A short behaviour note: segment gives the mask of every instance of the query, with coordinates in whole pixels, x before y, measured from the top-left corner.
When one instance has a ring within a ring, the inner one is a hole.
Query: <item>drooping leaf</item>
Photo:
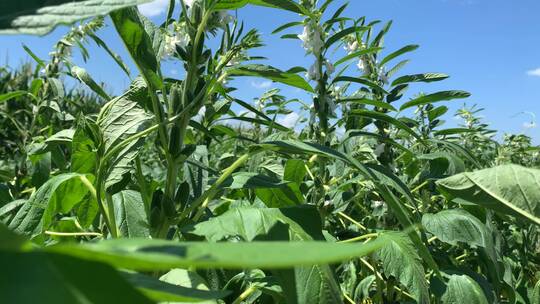
[[[0,34],[32,34],[43,35],[51,31],[59,24],[71,24],[79,20],[90,18],[96,16],[105,15],[113,11],[123,8],[148,2],[151,0],[91,0],[81,1],[59,0],[48,2],[36,0],[18,2],[16,1],[7,1],[2,4],[2,10],[0,14]]]
[[[113,193],[118,192],[132,168],[132,163],[135,158],[144,139],[140,138],[129,143],[119,151],[112,153],[122,141],[139,132],[144,130],[148,125],[152,117],[140,106],[140,102],[144,102],[146,95],[146,86],[140,81],[135,81],[127,92],[104,105],[97,119],[97,124],[102,134],[105,155],[110,155],[110,164],[108,168],[105,188]]]
[[[89,192],[88,187],[84,184],[82,179],[85,175],[74,173],[66,173],[55,176],[49,180],[34,193],[17,213],[11,222],[9,228],[16,232],[32,237],[42,234],[52,223],[58,213],[67,213],[76,205],[85,199]]]
[[[209,303],[204,300],[213,300],[225,297],[229,293],[224,291],[213,291],[190,288],[167,282],[156,278],[141,274],[129,272],[123,272],[122,276],[142,293],[152,300],[160,303],[167,302],[171,302],[176,303],[181,302],[194,303],[198,302],[205,303]]]
[[[458,203],[469,203],[476,204],[494,210],[503,214],[519,216],[528,220],[536,224],[540,225],[540,176],[540,170],[527,168],[516,165],[505,165],[471,172],[463,173],[437,181],[438,188],[450,199],[454,199]]]
[[[199,223],[188,230],[190,233],[206,237],[209,241],[214,242],[219,241],[232,236],[240,236],[246,241],[252,241],[259,235],[267,234],[278,221],[289,226],[287,227],[302,240],[322,240],[322,228],[317,210],[310,206],[298,206],[287,208],[234,208],[221,215],[204,222]]]
[[[456,246],[458,242],[463,242],[471,245],[483,247],[491,246],[493,245],[485,225],[478,219],[466,211],[461,209],[450,209],[448,210],[444,210],[434,214],[428,213],[424,214],[422,218],[422,224],[426,230],[442,241]]]
[[[112,196],[115,211],[116,223],[123,237],[150,237],[150,226],[148,222],[148,217],[145,210],[145,206],[140,193],[132,190],[123,190]]]
[[[380,249],[376,253],[377,258],[381,261],[382,267],[385,274],[394,276],[414,297],[420,304],[429,303],[429,295],[427,283],[424,277],[425,275],[421,260],[414,245],[406,234],[394,232],[386,232],[378,237],[385,241],[385,245]]]
[[[404,123],[397,119],[385,114],[379,112],[367,110],[354,110],[349,114],[351,115],[369,118],[386,122],[394,126],[399,129],[404,131],[411,135],[420,141],[424,140],[413,130]]]
[[[487,304],[488,302],[484,293],[481,287],[473,279],[466,275],[454,275],[456,274],[450,276],[450,278],[448,282],[446,291],[441,298],[441,302],[445,304],[459,304],[463,303],[478,304]]]

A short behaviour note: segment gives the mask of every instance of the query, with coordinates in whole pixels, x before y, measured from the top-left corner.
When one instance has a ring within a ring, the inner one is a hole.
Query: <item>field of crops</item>
[[[0,4],[0,34],[44,35],[63,23],[74,26],[53,46],[48,58],[37,56],[30,45],[21,48],[32,60],[19,68],[0,66],[0,303],[297,303],[301,304],[364,303],[507,303],[540,304],[540,150],[526,134],[508,134],[499,139],[481,116],[481,109],[466,106],[450,114],[447,102],[467,102],[470,93],[460,90],[433,91],[430,86],[449,77],[441,73],[403,74],[401,69],[418,46],[405,43],[398,49],[386,48],[384,42],[393,22],[354,15],[343,0],[170,0],[166,16],[157,24],[140,13],[137,7],[148,0],[10,1]],[[88,46],[97,45],[133,80],[126,91],[114,97],[83,65],[73,61],[73,50],[89,58]],[[277,69],[252,52],[264,47],[266,36],[294,39],[313,64]],[[291,12],[291,21],[264,35],[235,17],[234,11],[263,5],[269,14],[280,9]],[[291,98],[278,89],[270,89],[253,102],[239,99],[235,79],[250,76],[304,92],[308,99]],[[108,22],[130,56],[122,56],[99,36]],[[177,62],[184,70],[175,77],[163,76],[162,62]],[[309,114],[291,127],[282,123],[281,116],[302,111]],[[459,117],[459,126],[446,124],[444,117]]]

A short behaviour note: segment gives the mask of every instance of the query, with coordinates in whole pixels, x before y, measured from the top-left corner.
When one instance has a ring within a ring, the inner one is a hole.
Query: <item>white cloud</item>
[[[140,11],[144,16],[148,17],[152,17],[160,15],[166,11],[169,3],[169,0],[156,0],[151,2],[140,5],[138,7]]]
[[[536,68],[538,69],[535,69],[527,71],[527,75],[532,76],[536,76],[540,77],[540,68]]]
[[[263,82],[252,81],[251,84],[251,86],[257,89],[265,89],[269,88],[272,84],[272,81],[261,81]]]
[[[277,120],[277,122],[282,125],[288,128],[291,128],[295,126],[300,118],[300,117],[296,112],[292,112]]]

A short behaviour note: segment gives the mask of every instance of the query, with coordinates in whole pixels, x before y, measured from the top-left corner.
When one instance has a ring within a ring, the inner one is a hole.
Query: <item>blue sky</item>
[[[412,61],[401,73],[440,72],[450,74],[450,78],[440,83],[413,86],[410,91],[430,93],[440,90],[457,89],[469,91],[473,95],[466,101],[468,105],[476,104],[485,109],[483,114],[492,127],[502,132],[524,133],[533,137],[536,144],[540,143],[540,128],[525,128],[523,123],[530,123],[533,118],[531,114],[519,114],[525,112],[535,113],[540,116],[540,8],[539,0],[372,0],[351,0],[345,15],[357,17],[365,16],[370,20],[394,21],[391,32],[387,35],[385,51],[389,52],[407,44],[420,44],[420,49],[406,56]],[[276,35],[271,35],[272,30],[283,23],[298,20],[298,16],[292,13],[256,7],[248,7],[238,11],[238,17],[246,23],[247,27],[260,29],[266,46],[254,53],[270,58],[267,63],[284,69],[299,65],[310,67],[312,59],[306,56],[299,41],[282,40]],[[67,27],[61,27],[44,37],[22,36],[0,36],[0,59],[14,67],[30,58],[22,49],[22,44],[26,44],[41,57],[46,58],[55,43],[66,31]],[[90,43],[91,58],[85,63],[76,55],[77,63],[89,71],[98,82],[103,82],[108,91],[118,94],[129,85],[129,80],[108,56],[105,52]],[[233,83],[239,88],[239,97],[249,101],[274,85],[261,80],[246,78]],[[112,27],[108,27],[97,34],[129,63],[129,58]],[[157,0],[140,9],[155,21],[162,20],[168,0]],[[163,65],[164,74],[181,77],[181,66],[166,61]],[[309,98],[305,94],[294,89],[284,89],[283,93],[290,97]],[[462,105],[463,100],[447,102],[453,112]],[[456,124],[457,120],[447,117],[450,124]],[[301,33],[300,28],[288,32]],[[132,71],[136,72],[135,67],[130,63]],[[334,2],[340,4],[345,1],[337,0]]]

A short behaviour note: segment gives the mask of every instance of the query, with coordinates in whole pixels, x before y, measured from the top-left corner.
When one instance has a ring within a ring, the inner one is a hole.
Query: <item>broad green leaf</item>
[[[103,89],[100,85],[95,82],[85,69],[77,66],[72,66],[71,71],[72,75],[85,84],[97,94],[103,98],[107,101],[111,99],[109,96]]]
[[[323,240],[322,232],[322,227],[317,210],[311,206],[298,206],[287,208],[256,208],[252,207],[244,208],[233,208],[221,215],[214,217],[207,221],[199,223],[188,229],[187,232],[206,237],[209,241],[214,242],[219,241],[232,236],[239,236],[246,241],[253,241],[257,236],[267,234],[278,221],[287,225],[291,232],[298,236],[300,240]]]
[[[484,224],[478,219],[466,211],[461,209],[451,209],[449,210],[444,210],[434,214],[428,213],[424,214],[422,218],[422,224],[425,229],[442,241],[456,246],[459,241],[470,245],[483,247],[492,246],[491,238]]]
[[[434,103],[435,102],[451,100],[456,99],[461,99],[469,97],[471,94],[467,92],[463,91],[442,91],[435,93],[421,96],[405,103],[400,107],[400,111],[416,106]]]
[[[165,302],[184,303],[192,303],[199,302],[203,304],[215,303],[215,301],[210,302],[204,300],[210,300],[219,299],[224,297],[229,293],[222,291],[213,291],[190,288],[171,283],[146,275],[129,272],[123,272],[122,276],[142,293],[154,301],[161,303]]]
[[[293,73],[289,73],[281,71],[273,67],[264,65],[256,64],[250,64],[231,68],[227,70],[227,74],[234,76],[247,76],[260,77],[268,79],[277,82],[285,84],[290,86],[299,88],[312,93],[314,92],[313,88],[303,78],[298,75]]]
[[[123,190],[112,196],[116,219],[116,223],[122,235],[122,236],[131,238],[138,237],[150,237],[150,226],[148,222],[148,217],[145,210],[145,206],[140,193],[132,190]]]
[[[250,241],[261,235],[273,241],[284,240],[280,238],[274,239],[272,233],[279,223],[287,224],[290,236],[286,239],[297,241],[324,240],[320,215],[314,206],[303,206],[277,209],[273,208],[242,208],[232,209],[221,215],[202,223],[197,224],[191,232],[198,235],[204,235],[210,241],[218,241],[230,236],[241,236],[245,241]],[[341,293],[330,268],[326,265],[317,265],[310,267],[297,267],[293,270],[273,271],[281,279],[284,292],[289,303],[341,303]]]
[[[16,1],[8,1],[3,3],[0,15],[0,34],[31,34],[44,35],[51,31],[59,24],[71,24],[79,20],[90,18],[96,16],[105,15],[113,11],[123,8],[148,2],[151,0],[89,0],[83,1],[59,0],[51,1],[29,0],[20,2]]]
[[[144,21],[139,14],[136,8],[126,8],[111,13],[111,17],[117,31],[125,44],[128,51],[139,69],[145,80],[152,89],[161,89],[163,85],[162,81],[160,77],[159,65],[153,45],[153,41],[145,29]]]
[[[399,56],[404,54],[415,50],[420,46],[416,45],[408,45],[390,54],[383,58],[379,64],[379,66],[383,66],[388,62]]]
[[[291,206],[299,205],[304,203],[304,198],[297,188],[293,187],[293,185],[288,185],[278,188],[261,188],[255,189],[255,193],[258,198],[263,201],[266,206],[270,208],[279,208]]]
[[[381,262],[383,270],[386,275],[391,275],[397,278],[400,283],[411,293],[420,304],[429,303],[429,293],[424,271],[420,258],[417,253],[414,245],[406,234],[394,232],[385,232],[378,237],[385,242],[384,246],[376,252],[376,256]]]
[[[534,303],[535,304],[540,303],[540,280],[538,280],[535,285],[533,289],[532,293],[530,297],[530,303]]]
[[[94,173],[95,171],[97,156],[97,146],[93,139],[91,128],[91,123],[86,120],[84,116],[80,116],[76,123],[76,129],[73,135],[71,143],[71,171],[79,173]]]
[[[269,188],[281,188],[286,187],[287,183],[286,181],[279,180],[268,176],[256,173],[250,172],[239,172],[235,173],[221,185],[221,187],[231,189],[246,189]]]
[[[464,303],[477,304],[488,304],[488,300],[487,300],[483,291],[479,284],[467,275],[451,275],[447,285],[446,291],[441,298],[441,302],[444,304],[460,304]]]
[[[71,211],[74,206],[83,201],[89,192],[88,188],[83,182],[85,175],[74,173],[66,173],[55,176],[49,180],[34,193],[17,213],[11,222],[9,228],[14,231],[28,236],[32,238],[41,234],[50,226],[59,213],[65,214]]]
[[[431,165],[430,164],[432,173],[437,173],[440,175],[446,174],[446,175],[452,175],[460,173],[465,171],[465,165],[462,159],[451,153],[444,151],[433,152],[433,153],[418,155],[417,158],[423,160],[429,160]],[[434,168],[438,166],[440,168]],[[441,172],[434,172],[439,171]]]
[[[515,215],[526,219],[540,226],[540,170],[527,168],[516,165],[504,165],[491,168],[470,172],[463,173],[440,180],[437,183],[440,190],[444,194],[450,199],[454,199],[459,203],[473,203],[498,212],[509,215]]]
[[[66,303],[83,304],[154,303],[139,292],[120,276],[110,265],[62,254],[39,252],[0,252],[0,266],[2,270],[2,276],[0,276],[0,291],[2,295],[2,301],[6,303],[14,303],[27,304],[36,303],[51,304]]]
[[[278,269],[319,264],[328,264],[359,257],[369,254],[383,246],[384,241],[375,241],[363,244],[341,243],[332,243],[316,241],[302,242],[261,242],[239,243],[221,242],[217,243],[168,241],[152,239],[117,239],[104,241],[98,243],[72,244],[67,243],[46,247],[44,251],[60,253],[89,260],[105,262],[119,268],[138,270],[167,270],[174,268],[196,267],[201,268],[255,268]]]
[[[139,104],[146,100],[146,87],[140,79],[135,81],[127,92],[104,105],[100,112],[97,120],[97,124],[102,134],[105,155],[110,155],[122,141],[135,134],[146,129],[152,118]],[[116,154],[112,155],[107,168],[107,179],[104,187],[110,192],[114,193],[121,189],[125,179],[128,177],[132,167],[132,163],[138,153],[140,147],[145,140],[142,138],[131,142]]]
[[[304,161],[303,160],[295,159],[288,159],[285,165],[283,179],[287,181],[295,182],[296,184],[300,185],[303,181],[307,172],[306,166]]]
[[[393,81],[391,85],[394,86],[401,84],[409,83],[414,82],[426,82],[426,83],[444,80],[445,79],[449,77],[448,75],[440,73],[423,73],[425,74],[420,74],[408,75],[402,76]]]

